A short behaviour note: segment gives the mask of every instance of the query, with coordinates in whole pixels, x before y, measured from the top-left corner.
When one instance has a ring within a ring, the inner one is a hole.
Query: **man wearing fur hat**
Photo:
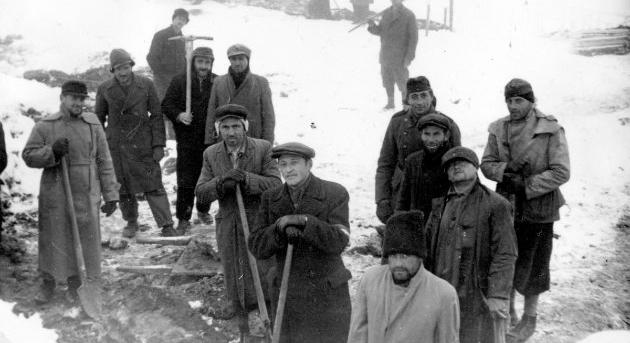
[[[418,120],[417,126],[419,130],[422,143],[422,149],[409,155],[405,161],[404,173],[402,178],[400,195],[396,209],[400,211],[421,210],[427,219],[431,210],[432,199],[444,196],[448,190],[450,183],[441,163],[441,158],[452,146],[450,142],[450,124],[447,117],[438,113],[433,113],[424,116]]]
[[[415,53],[418,41],[418,31],[415,14],[402,4],[403,0],[391,0],[392,6],[385,10],[378,25],[371,18],[368,22],[368,32],[380,37],[381,45],[379,60],[381,67],[382,84],[386,91],[388,100],[385,109],[391,109],[395,108],[394,101],[394,86],[397,85],[401,93],[401,98],[405,100],[405,84],[409,76],[408,68],[415,57]]]
[[[437,102],[429,81],[426,77],[420,76],[407,81],[407,101],[410,107],[393,115],[385,133],[378,161],[375,179],[375,201],[377,205],[376,215],[384,224],[393,213],[398,200],[405,161],[408,156],[422,148],[422,141],[421,132],[417,127],[419,119],[429,114],[437,113],[446,117],[449,124],[449,146],[461,146],[461,136],[457,124],[450,118],[435,109]]]
[[[550,274],[549,265],[552,249],[553,223],[559,219],[559,209],[565,202],[558,187],[568,181],[570,176],[570,162],[567,142],[563,128],[553,116],[544,114],[535,107],[536,102],[531,84],[521,79],[512,79],[505,87],[504,96],[510,115],[493,122],[489,127],[489,136],[482,160],[481,169],[487,178],[498,182],[497,191],[511,201],[515,208],[515,226],[519,251],[514,279],[514,288],[525,297],[523,317],[509,335],[512,342],[524,342],[535,332],[537,307],[539,295],[550,288]],[[513,291],[510,311],[515,323],[518,321],[514,308],[514,295]]]
[[[39,199],[39,270],[43,279],[40,296],[35,300],[42,303],[47,302],[52,298],[57,281],[61,280],[68,283],[68,294],[74,302],[78,297],[77,290],[81,284],[78,272],[70,220],[65,203],[66,196],[63,181],[61,159],[66,157],[71,188],[88,279],[99,280],[101,269],[101,248],[99,208],[102,196],[105,203],[100,209],[109,217],[116,209],[116,204],[119,199],[118,188],[109,147],[101,124],[97,116],[91,113],[83,112],[84,102],[88,96],[86,84],[78,81],[68,81],[62,85],[61,102],[60,111],[45,117],[35,125],[22,153],[22,157],[28,166],[34,168],[43,168]]]
[[[464,343],[491,342],[499,343],[504,342],[507,326],[509,298],[517,253],[511,205],[507,200],[481,184],[477,175],[479,161],[473,150],[463,147],[455,147],[446,152],[442,158],[442,166],[447,172],[451,185],[445,197],[434,199],[433,208],[426,225],[429,251],[427,265],[429,270],[455,287],[458,293],[461,315],[460,341]]]
[[[177,232],[182,235],[190,226],[190,221],[195,198],[194,190],[200,174],[203,160],[203,152],[207,146],[204,144],[207,109],[212,85],[216,74],[212,73],[212,67],[214,59],[212,49],[208,47],[198,47],[192,52],[191,113],[186,113],[186,82],[187,78],[186,71],[173,78],[162,103],[162,112],[173,124],[175,129],[177,145],[177,192],[176,215],[178,221]],[[205,224],[212,224],[212,218],[209,213],[210,203],[203,203],[197,198],[196,206],[198,218]]]
[[[254,74],[250,72],[251,50],[243,44],[235,44],[228,48],[227,54],[230,64],[227,74],[217,77],[213,85],[208,107],[205,143],[209,145],[216,143],[220,137],[214,127],[217,109],[221,106],[229,103],[241,105],[246,108],[249,114],[248,118],[249,126],[247,133],[249,137],[263,139],[273,144],[275,125],[275,116],[269,83],[265,77]]]
[[[453,286],[426,270],[423,263],[427,255],[425,237],[423,227],[424,222],[422,212],[418,211],[397,213],[388,220],[383,243],[383,255],[388,259],[388,264],[373,267],[367,270],[360,282],[353,307],[352,318],[348,343],[414,342],[447,343],[457,342],[459,334],[459,310],[457,294]]]
[[[293,243],[294,247],[280,342],[342,342],[347,339],[351,310],[348,282],[351,278],[350,272],[345,268],[341,254],[349,242],[349,195],[344,187],[336,183],[317,178],[311,171],[315,150],[296,141],[273,147],[272,157],[277,158],[285,184],[266,191],[262,197],[257,225],[249,240],[251,250],[255,257],[265,259],[276,255],[275,295],[271,298],[276,302],[288,246]]]
[[[123,230],[123,237],[134,237],[138,228],[138,204],[135,194],[144,193],[158,227],[162,227],[162,236],[172,236],[176,234],[171,216],[170,205],[162,181],[162,176],[159,161],[164,157],[165,137],[164,124],[158,98],[152,81],[142,76],[133,74],[132,68],[135,63],[124,49],[114,49],[110,54],[111,71],[115,77],[102,83],[97,89],[95,111],[105,128],[117,178],[121,185],[120,192],[120,206],[123,217],[128,223]]]
[[[226,289],[230,304],[226,316],[238,315],[241,334],[245,336],[249,333],[248,320],[248,312],[256,308],[257,300],[247,255],[247,245],[245,241],[236,198],[237,185],[240,185],[248,222],[253,227],[256,212],[259,206],[261,194],[266,190],[281,185],[280,175],[276,161],[271,158],[271,142],[245,136],[248,129],[248,110],[240,105],[228,104],[217,108],[215,126],[222,140],[206,149],[203,154],[203,166],[195,191],[196,197],[206,204],[218,200],[219,210],[216,216],[217,244],[223,266]],[[272,263],[270,260],[258,260],[258,266],[264,291],[269,288],[266,284],[267,274]]]

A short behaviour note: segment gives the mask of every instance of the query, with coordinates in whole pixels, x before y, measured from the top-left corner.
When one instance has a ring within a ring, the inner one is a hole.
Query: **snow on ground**
[[[80,71],[107,61],[107,51],[121,46],[130,52],[138,65],[146,65],[145,58],[153,32],[168,25],[172,11],[177,6],[197,10],[184,30],[186,34],[213,35],[215,40],[207,44],[215,50],[215,73],[225,73],[228,63],[224,53],[229,45],[239,42],[252,47],[251,70],[270,79],[277,119],[276,140],[280,143],[299,139],[317,150],[314,173],[342,184],[350,191],[354,241],[372,232],[357,225],[377,224],[373,203],[376,162],[386,125],[393,113],[380,110],[386,101],[379,74],[378,56],[379,40],[362,29],[347,33],[352,24],[346,21],[311,20],[264,9],[205,1],[196,5],[182,1],[137,0],[85,1],[71,0],[45,1],[4,1],[0,17],[0,33],[22,35],[12,48],[15,53],[0,59],[0,111],[10,152],[18,153],[10,161],[11,166],[3,176],[21,177],[23,189],[37,193],[38,172],[24,167],[19,154],[32,125],[29,119],[19,115],[19,109],[31,107],[49,112],[56,111],[59,91],[18,77],[24,70],[39,68]],[[572,278],[584,267],[589,274],[602,263],[606,253],[592,248],[610,246],[614,241],[613,225],[628,202],[630,156],[627,152],[630,134],[630,56],[583,57],[571,53],[569,41],[562,35],[548,35],[557,31],[617,26],[629,20],[630,5],[620,0],[598,1],[596,7],[587,1],[456,1],[455,32],[421,32],[416,58],[411,67],[411,75],[427,75],[438,100],[438,109],[454,118],[462,130],[464,143],[481,155],[487,135],[486,128],[491,121],[507,114],[503,98],[503,86],[511,77],[523,77],[532,83],[542,111],[556,116],[565,127],[571,152],[572,180],[562,188],[568,203],[556,228],[560,236],[552,257],[553,279]],[[353,257],[355,282],[373,258]],[[406,1],[423,18],[426,1]],[[443,1],[432,1],[433,10],[441,21]],[[372,10],[384,9],[389,1],[377,0]],[[587,267],[579,263],[587,257],[594,260]],[[338,6],[349,7],[347,0],[338,0]]]
[[[0,343],[21,343],[25,342],[40,343],[55,343],[58,337],[56,333],[52,330],[42,328],[42,322],[40,316],[36,314],[28,318],[13,315],[12,310],[13,304],[0,300],[0,323],[3,323],[0,327]]]

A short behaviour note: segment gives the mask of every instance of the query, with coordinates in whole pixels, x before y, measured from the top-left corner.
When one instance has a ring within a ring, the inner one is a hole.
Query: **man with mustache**
[[[427,255],[427,251],[423,226],[424,222],[422,212],[418,211],[396,213],[388,220],[383,243],[383,253],[389,264],[376,266],[367,270],[359,284],[353,308],[348,343],[416,342],[437,343],[449,343],[458,342],[459,332],[459,309],[457,295],[454,288],[447,282],[437,277],[425,268],[423,262]]]
[[[162,176],[159,162],[164,156],[165,138],[164,123],[155,87],[150,79],[133,73],[132,68],[135,64],[128,52],[122,49],[113,49],[110,54],[110,69],[114,77],[100,85],[97,90],[95,106],[95,112],[104,126],[118,181],[121,185],[120,192],[120,210],[127,223],[121,235],[128,238],[134,237],[138,228],[138,205],[136,194],[143,193],[145,196],[157,225],[162,228],[162,236],[176,236],[171,216],[170,205],[162,181]]]
[[[516,326],[509,334],[511,342],[524,342],[535,333],[538,296],[550,288],[550,273],[549,266],[552,249],[553,223],[559,219],[559,209],[565,202],[559,187],[568,181],[570,176],[570,164],[567,140],[563,128],[554,116],[546,115],[536,108],[536,100],[531,84],[523,79],[512,79],[505,87],[504,93],[509,115],[490,124],[488,141],[483,155],[481,167],[482,171],[487,178],[498,182],[497,191],[511,201],[515,208],[515,226],[519,251],[514,279],[514,288],[524,296],[524,314],[519,322],[514,307],[514,290],[511,295],[510,313]]]
[[[450,118],[435,109],[437,101],[428,79],[424,75],[407,80],[407,101],[410,107],[393,115],[390,121],[384,136],[376,171],[375,182],[375,201],[377,205],[376,215],[382,223],[386,223],[387,220],[393,213],[398,201],[405,160],[408,156],[422,148],[421,132],[417,127],[419,119],[429,114],[436,113],[443,115],[448,119],[449,141],[450,146],[461,146],[461,136],[457,124]]]
[[[246,108],[249,114],[248,118],[249,126],[246,136],[266,140],[273,144],[274,140],[275,116],[269,83],[265,77],[254,74],[250,71],[251,50],[243,44],[236,44],[229,47],[227,51],[227,56],[230,62],[230,66],[227,74],[218,77],[214,82],[209,102],[206,123],[206,133],[205,144],[210,145],[216,143],[220,137],[214,126],[217,109],[221,106],[227,104],[237,104]]]
[[[203,166],[195,191],[196,196],[204,203],[219,202],[219,210],[215,218],[217,231],[217,244],[223,267],[225,284],[229,303],[223,316],[227,318],[238,315],[241,338],[249,336],[248,312],[256,308],[258,304],[247,254],[247,244],[245,240],[237,202],[237,184],[240,187],[248,222],[253,228],[260,202],[261,194],[266,190],[281,185],[280,175],[276,162],[271,156],[271,143],[265,140],[247,137],[246,133],[249,125],[247,109],[240,105],[228,104],[217,108],[215,126],[222,140],[206,149],[203,154]],[[264,292],[268,290],[267,275],[272,264],[272,260],[258,260],[258,268]],[[269,299],[267,293],[264,298]]]
[[[207,146],[204,143],[207,111],[211,88],[216,74],[212,73],[212,67],[214,59],[212,48],[207,47],[197,47],[192,54],[191,89],[191,113],[186,113],[186,84],[187,76],[186,71],[173,78],[162,103],[162,112],[172,121],[176,133],[177,149],[177,190],[176,215],[178,219],[177,234],[184,234],[190,227],[190,221],[195,198],[194,190],[202,169],[203,152]],[[196,206],[198,219],[205,224],[212,224],[212,218],[209,212],[211,203],[203,203],[197,198]]]
[[[402,178],[400,196],[397,207],[397,211],[421,210],[427,219],[432,208],[432,198],[437,198],[445,195],[450,185],[446,174],[441,164],[441,159],[445,152],[452,148],[450,141],[449,119],[438,113],[433,113],[424,116],[418,120],[417,126],[421,133],[422,149],[409,155],[405,162],[404,174]]]
[[[447,172],[451,185],[446,196],[433,200],[433,207],[426,226],[429,251],[426,267],[439,277],[447,281],[454,286],[458,293],[461,315],[460,343],[504,343],[507,328],[508,306],[517,253],[511,205],[506,199],[481,184],[477,175],[479,161],[474,151],[464,147],[455,147],[446,152],[442,158],[442,166]]]
[[[99,119],[93,113],[83,112],[85,100],[88,96],[86,84],[78,81],[67,81],[62,86],[60,111],[46,116],[35,125],[21,155],[29,167],[43,169],[38,205],[39,215],[39,242],[38,246],[39,268],[42,278],[41,292],[35,301],[39,303],[49,302],[53,296],[57,281],[67,282],[69,299],[75,302],[78,298],[77,291],[81,284],[78,272],[70,219],[65,200],[67,195],[64,188],[61,161],[65,157],[67,162],[70,185],[88,278],[93,281],[99,281],[101,270],[101,242],[99,208],[102,197],[105,202],[101,209],[108,217],[115,211],[119,196],[117,183],[105,133]]]

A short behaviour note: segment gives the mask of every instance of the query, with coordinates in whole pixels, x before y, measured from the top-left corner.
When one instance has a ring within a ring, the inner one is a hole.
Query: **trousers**
[[[153,191],[144,193],[154,218],[158,227],[163,227],[167,225],[172,225],[173,221],[171,217],[170,207],[167,195],[165,189],[163,188]],[[120,209],[124,220],[133,222],[138,220],[138,203],[135,194],[120,194]]]

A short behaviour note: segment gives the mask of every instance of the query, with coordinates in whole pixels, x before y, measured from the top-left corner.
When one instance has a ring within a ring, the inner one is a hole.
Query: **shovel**
[[[87,275],[83,252],[81,245],[78,227],[72,195],[68,173],[67,160],[65,155],[61,160],[64,187],[66,195],[66,206],[70,215],[72,232],[74,247],[79,273],[81,284],[77,291],[81,303],[84,310],[87,315],[94,319],[99,319],[101,314],[100,297],[100,293],[98,285],[91,282],[87,279]]]
[[[273,338],[272,343],[279,343],[284,312],[284,308],[286,303],[286,297],[288,289],[288,284],[292,260],[293,252],[293,244],[288,244],[285,261],[284,268],[282,274],[281,286],[279,296],[278,305],[276,311],[275,321],[273,331]]]

